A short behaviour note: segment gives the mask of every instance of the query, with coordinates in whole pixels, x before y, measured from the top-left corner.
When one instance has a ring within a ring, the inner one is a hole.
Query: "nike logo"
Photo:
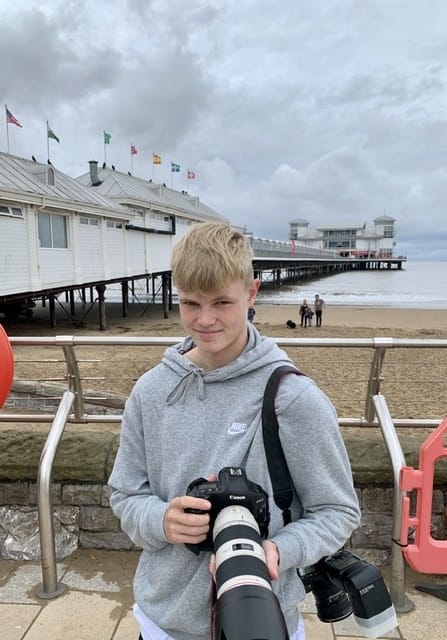
[[[237,422],[233,422],[229,428],[228,429],[227,433],[230,434],[240,434],[246,432],[249,426],[245,423]]]

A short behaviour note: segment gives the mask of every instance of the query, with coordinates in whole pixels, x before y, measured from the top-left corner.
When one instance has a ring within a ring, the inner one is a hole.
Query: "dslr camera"
[[[383,635],[398,626],[396,614],[383,578],[379,570],[374,566],[345,549],[341,549],[334,555],[324,558],[314,565],[298,571],[307,592],[312,592],[315,598],[318,617],[323,622],[334,622],[345,619],[352,613],[362,635],[371,638],[376,638]]]
[[[290,640],[284,618],[277,598],[273,591],[261,538],[267,538],[269,521],[268,496],[262,488],[249,480],[242,468],[227,467],[221,470],[216,483],[200,478],[189,485],[187,494],[209,500],[211,504],[209,535],[205,541],[197,545],[187,545],[196,555],[201,551],[214,551],[216,559],[216,602],[213,639],[219,640]]]
[[[266,538],[268,534],[268,528],[270,517],[268,506],[268,495],[261,486],[250,481],[247,477],[244,469],[239,467],[226,467],[220,470],[217,481],[208,481],[203,478],[199,478],[190,483],[187,489],[186,495],[203,498],[211,502],[212,507],[209,512],[210,518],[210,528],[206,539],[199,544],[186,544],[188,548],[198,555],[202,551],[213,551],[213,527],[218,514],[226,507],[236,505],[247,508],[254,518],[258,526],[262,538]],[[191,513],[204,513],[199,510],[187,509]]]

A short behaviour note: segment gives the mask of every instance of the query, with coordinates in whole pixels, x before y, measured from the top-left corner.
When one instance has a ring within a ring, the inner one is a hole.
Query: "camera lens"
[[[214,547],[216,558],[216,588],[217,592],[215,632],[215,639],[238,640],[242,638],[249,640],[262,638],[266,640],[288,640],[287,628],[277,599],[272,590],[261,538],[256,520],[247,508],[239,506],[228,506],[221,510],[217,516],[213,530]]]
[[[227,591],[236,587],[249,584],[254,584],[271,590],[269,575],[265,562],[265,558],[258,526],[255,519],[248,509],[238,506],[230,506],[221,510],[216,519],[213,531],[214,547],[216,558],[216,585],[218,598]]]
[[[343,584],[334,579],[318,564],[300,571],[300,575],[307,592],[312,591],[314,596],[317,610],[317,614],[320,620],[327,623],[339,621],[344,619],[352,613],[352,605],[344,589]]]

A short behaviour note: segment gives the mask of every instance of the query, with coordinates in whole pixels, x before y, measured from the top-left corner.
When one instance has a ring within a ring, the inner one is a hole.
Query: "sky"
[[[61,141],[49,140],[51,162],[73,178],[88,171],[88,160],[106,161],[120,170],[186,190],[236,224],[261,237],[287,241],[290,220],[307,219],[312,230],[321,225],[365,224],[371,228],[376,216],[389,215],[396,219],[396,254],[415,260],[447,260],[447,3],[443,0],[322,0],[315,2],[301,0],[71,0],[0,0],[0,96],[24,128],[8,125],[10,154],[47,161],[47,122]],[[0,134],[0,150],[7,151],[6,126]],[[179,174],[171,174],[171,161],[182,166]],[[161,155],[162,164],[154,167],[151,154]],[[104,145],[104,130],[111,135],[110,145]],[[139,154],[130,157],[130,143],[135,145]],[[195,172],[195,180],[186,180],[187,169]]]

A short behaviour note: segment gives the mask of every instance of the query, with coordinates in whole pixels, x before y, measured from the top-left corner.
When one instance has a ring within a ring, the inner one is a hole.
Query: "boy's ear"
[[[255,278],[251,283],[248,291],[249,295],[248,301],[250,305],[251,304],[254,303],[257,293],[260,287],[261,283],[259,278]]]

